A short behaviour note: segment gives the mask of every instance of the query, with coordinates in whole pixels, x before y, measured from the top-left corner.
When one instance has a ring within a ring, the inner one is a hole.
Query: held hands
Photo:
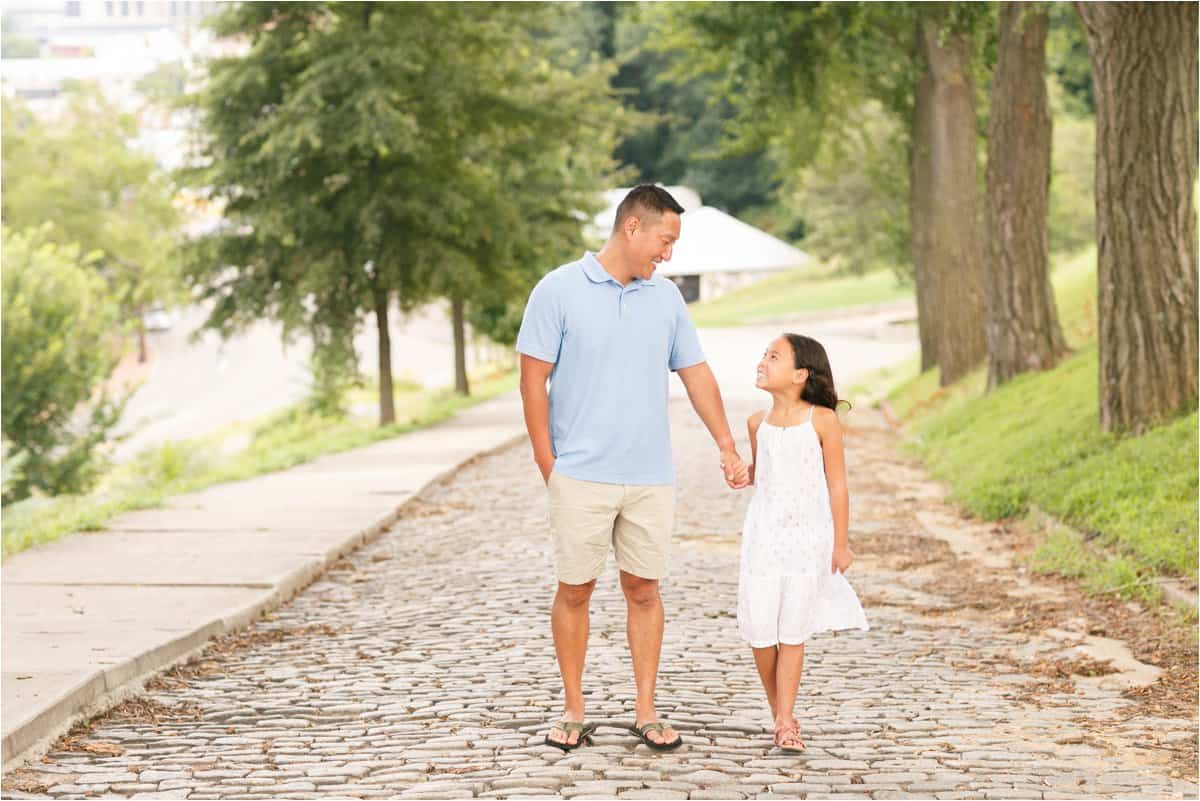
[[[854,560],[855,556],[853,552],[848,545],[844,546],[835,546],[832,558],[832,572],[837,573],[844,573],[850,567]]]
[[[749,485],[749,467],[743,463],[740,457],[734,449],[730,449],[721,452],[721,468],[728,486],[732,489],[741,489]]]

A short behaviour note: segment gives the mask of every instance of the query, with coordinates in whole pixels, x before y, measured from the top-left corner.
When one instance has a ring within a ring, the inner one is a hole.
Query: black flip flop
[[[597,730],[597,724],[588,724],[570,721],[559,721],[552,725],[551,730],[556,729],[562,730],[569,737],[570,733],[574,731],[580,732],[576,743],[561,742],[553,741],[548,734],[543,742],[547,745],[558,748],[565,752],[571,751],[577,748]]]
[[[664,738],[667,724],[657,721],[638,727],[634,725],[629,726],[629,731],[639,737],[642,742],[652,749],[658,751],[670,751],[679,747],[682,743],[682,736],[676,730],[676,739],[668,743],[659,743],[647,737],[647,731],[658,731]]]

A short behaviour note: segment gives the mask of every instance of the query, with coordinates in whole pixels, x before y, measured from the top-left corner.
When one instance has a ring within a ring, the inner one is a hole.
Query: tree
[[[698,86],[711,105],[723,110],[715,143],[726,154],[770,153],[777,166],[791,170],[808,165],[816,155],[827,128],[837,128],[841,111],[857,106],[862,97],[860,75],[862,68],[845,46],[855,31],[861,31],[866,12],[859,4],[766,2],[750,4],[730,3],[664,4],[656,7],[654,34],[649,39],[675,55],[664,74],[669,86]]]
[[[843,134],[850,114],[873,98],[904,121],[909,134],[909,215],[923,368],[939,365],[943,384],[957,380],[984,357],[981,230],[978,222],[975,83],[977,36],[992,12],[986,5],[970,3],[939,4],[757,3],[753,4],[682,4],[674,13],[679,33],[668,41],[697,53],[694,70],[720,70],[740,112],[733,134],[746,144],[768,139],[791,169],[806,166],[818,151],[823,137]]]
[[[705,203],[739,216],[772,205],[779,182],[775,163],[765,147],[744,148],[730,153],[724,147],[724,127],[737,116],[735,108],[718,92],[719,75],[703,72],[692,74],[678,67],[693,55],[659,47],[657,29],[663,11],[652,4],[582,3],[572,19],[574,30],[563,34],[573,39],[575,46],[594,56],[615,61],[619,68],[610,80],[627,110],[638,114],[623,126],[614,154],[618,162],[633,168],[629,181],[684,184],[697,190]],[[642,124],[630,125],[634,118],[642,120]]]
[[[1065,111],[1075,116],[1092,117],[1096,113],[1087,38],[1079,19],[1071,5],[1066,3],[1049,2],[1042,4],[1041,9],[1047,15],[1047,52],[1046,57],[1048,71],[1063,90]]]
[[[6,59],[14,58],[36,58],[40,56],[41,45],[37,40],[20,34],[14,31],[13,17],[5,13],[0,21],[0,56]]]
[[[940,370],[940,382],[944,386],[957,381],[982,361],[985,354],[982,243],[978,198],[975,89],[973,74],[973,42],[970,32],[948,20],[922,16],[916,21],[916,47],[923,70],[915,89],[911,134],[910,211],[911,237],[916,280],[922,342],[922,362],[928,349]]]
[[[1058,321],[1048,263],[1048,205],[1051,168],[1051,116],[1045,76],[1045,45],[1048,23],[1046,11],[1026,3],[1008,2],[1001,4],[998,19],[998,62],[993,76],[985,194],[986,298],[986,326],[989,390],[1027,370],[1043,370],[1052,367],[1067,350]]]
[[[1095,134],[1096,126],[1094,117],[1079,117],[1058,107],[1053,115],[1053,147],[1048,214],[1049,249],[1051,253],[1074,253],[1095,243],[1096,226],[1095,215]]]
[[[379,333],[380,424],[394,420],[388,317],[394,299],[405,310],[439,296],[464,305],[476,297],[476,288],[493,284],[498,263],[473,260],[494,239],[500,252],[526,228],[497,225],[499,209],[553,201],[563,214],[587,207],[576,187],[602,185],[592,170],[606,152],[620,115],[600,73],[589,68],[574,76],[542,57],[533,42],[557,9],[534,6],[425,4],[261,3],[233,6],[215,23],[219,35],[247,37],[252,43],[247,55],[213,61],[207,85],[194,100],[203,118],[205,163],[188,178],[226,201],[227,228],[199,242],[187,269],[192,287],[215,304],[206,325],[226,335],[263,315],[283,321],[286,337],[305,330],[317,345],[342,349],[365,315],[372,314]],[[505,159],[520,151],[553,180],[505,185]],[[571,135],[551,140],[569,123]]]
[[[66,108],[59,117],[42,123],[17,101],[3,101],[3,221],[14,230],[51,224],[45,236],[60,244],[79,244],[82,253],[100,253],[94,263],[122,307],[123,316],[138,326],[140,359],[145,360],[147,353],[141,317],[147,303],[175,298],[179,285],[176,259],[179,216],[172,202],[173,188],[151,158],[137,151],[129,143],[137,133],[132,116],[122,112],[92,85],[75,84],[68,87]]]
[[[175,61],[164,63],[138,80],[135,87],[149,105],[168,110],[174,108],[185,98],[188,73],[186,65],[181,61]]]
[[[907,205],[909,191],[907,161],[909,147],[907,126],[875,101],[868,101],[847,115],[848,127],[841,135],[825,137],[813,163],[784,180],[785,194],[782,202],[805,224],[804,248],[834,268],[857,275],[877,268],[894,269],[903,280],[911,280],[909,231]]]
[[[1076,8],[1087,31],[1096,103],[1096,203],[1098,260],[1099,389],[1100,419],[1103,429],[1139,431],[1197,404],[1197,225],[1193,194],[1197,178],[1197,6],[1189,3],[1100,3],[1077,3]]]
[[[548,77],[512,87],[512,91],[527,94],[525,105],[539,111],[524,115],[523,121],[496,132],[486,140],[489,168],[477,176],[472,215],[483,227],[482,235],[454,243],[445,263],[453,268],[436,273],[442,294],[450,297],[455,346],[456,391],[469,395],[465,358],[465,322],[471,318],[474,328],[500,342],[513,343],[529,291],[548,268],[578,257],[582,236],[581,222],[601,210],[597,186],[611,185],[627,173],[612,170],[611,154],[618,127],[587,130],[578,127],[576,102],[605,102],[602,73],[593,78],[592,100],[586,101],[587,93]]]
[[[655,114],[658,121],[648,130],[635,130],[625,137],[616,154],[619,161],[638,168],[636,181],[686,185],[695,189],[706,204],[736,216],[746,216],[773,203],[780,183],[776,165],[767,148],[727,148],[723,131],[736,115],[732,105],[717,93],[712,76],[702,76],[683,82],[668,79],[670,60],[661,53],[651,55],[647,45],[640,44],[627,53],[621,75],[626,83],[617,87],[631,90],[635,81],[646,81],[633,108]]]
[[[1048,213],[1049,253],[1073,254],[1084,248],[1095,244],[1095,110],[1086,32],[1073,7],[1064,3],[1046,3],[1037,7],[1047,15],[1046,53],[1048,89],[1053,125],[1050,191]]]
[[[38,492],[53,494],[83,491],[93,483],[100,465],[97,450],[119,417],[124,401],[112,402],[100,387],[116,367],[118,306],[95,269],[91,258],[82,256],[78,246],[61,246],[50,240],[48,227],[17,233],[4,226],[2,235],[4,256],[1,355],[3,404],[0,416],[6,448],[19,463],[16,475],[6,475],[3,502],[8,503]]]

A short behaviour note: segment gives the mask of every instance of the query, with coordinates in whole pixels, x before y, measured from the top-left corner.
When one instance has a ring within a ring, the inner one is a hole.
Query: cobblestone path
[[[533,796],[651,798],[1080,798],[1195,797],[1195,717],[1150,717],[1122,690],[1152,681],[1157,668],[1134,661],[1120,644],[1092,635],[1084,618],[1047,629],[1024,624],[1041,610],[1070,606],[1060,587],[1026,578],[990,526],[960,519],[916,467],[896,455],[893,436],[873,410],[851,412],[847,439],[852,493],[852,545],[861,557],[849,575],[864,601],[872,631],[820,637],[811,642],[798,708],[809,751],[787,756],[771,747],[770,724],[749,650],[737,640],[734,612],[738,532],[748,495],[725,490],[708,436],[685,404],[672,407],[681,506],[670,579],[663,584],[667,620],[658,709],[684,733],[686,747],[663,756],[650,751],[622,729],[632,716],[633,683],[624,642],[624,608],[611,561],[594,597],[591,645],[585,678],[591,720],[602,723],[593,744],[566,755],[540,744],[547,723],[559,711],[559,689],[547,616],[553,586],[544,492],[524,444],[476,461],[414,503],[395,528],[348,557],[286,605],[248,631],[218,640],[201,658],[151,681],[145,694],[60,741],[43,761],[6,778],[7,796],[102,796],[175,798],[364,797],[432,798]],[[744,432],[745,408],[730,410],[736,431]]]

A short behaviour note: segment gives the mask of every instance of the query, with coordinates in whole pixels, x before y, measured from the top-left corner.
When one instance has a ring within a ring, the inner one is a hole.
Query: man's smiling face
[[[634,276],[646,280],[650,279],[659,263],[670,260],[674,244],[679,240],[681,229],[680,215],[672,211],[666,211],[657,215],[652,213],[641,216],[630,241],[630,251]]]

